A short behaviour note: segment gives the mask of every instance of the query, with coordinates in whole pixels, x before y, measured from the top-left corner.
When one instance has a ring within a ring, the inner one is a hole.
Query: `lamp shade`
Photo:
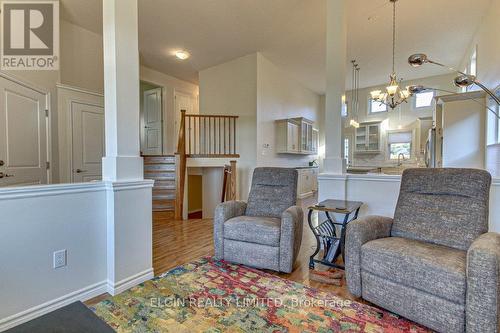
[[[417,53],[419,54],[414,54],[409,57],[408,59],[408,63],[413,67],[418,67],[422,65],[427,62],[428,62],[428,56],[422,53]]]
[[[396,94],[399,87],[397,84],[395,85],[391,85],[386,88],[387,90],[387,92],[390,96],[394,96]]]
[[[458,75],[454,80],[454,84],[458,87],[467,87],[475,83],[475,76],[471,75]]]
[[[377,99],[379,98],[381,94],[381,90],[373,90],[375,91],[371,91],[370,94],[371,94],[371,98],[376,100]]]

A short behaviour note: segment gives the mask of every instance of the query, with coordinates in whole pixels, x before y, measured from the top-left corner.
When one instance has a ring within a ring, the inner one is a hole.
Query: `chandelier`
[[[375,101],[379,102],[386,105],[392,109],[394,109],[401,104],[407,101],[411,94],[408,88],[404,89],[404,90],[400,88],[399,84],[401,80],[399,82],[395,70],[395,61],[396,39],[396,4],[397,0],[388,0],[393,3],[393,23],[392,56],[392,73],[390,76],[390,82],[385,91],[377,90],[371,92],[371,98]]]

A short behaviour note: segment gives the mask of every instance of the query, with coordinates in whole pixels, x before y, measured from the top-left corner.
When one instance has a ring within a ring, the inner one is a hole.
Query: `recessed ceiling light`
[[[183,60],[187,59],[191,56],[190,55],[187,51],[181,50],[175,52],[175,55],[178,59]]]

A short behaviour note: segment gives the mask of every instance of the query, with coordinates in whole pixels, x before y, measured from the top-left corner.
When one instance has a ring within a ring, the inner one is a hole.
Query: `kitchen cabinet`
[[[302,199],[313,195],[317,192],[318,188],[318,172],[319,174],[318,168],[301,168],[297,169],[298,173],[297,194],[297,199]]]
[[[310,155],[317,154],[318,150],[318,146],[319,134],[318,130],[313,127],[315,123],[305,118],[293,118],[289,119],[276,120],[276,131],[277,129],[276,137],[277,153]]]
[[[379,153],[381,150],[380,142],[381,134],[380,136],[381,128],[381,122],[373,122],[371,123],[361,123],[359,127],[355,131],[355,153]]]

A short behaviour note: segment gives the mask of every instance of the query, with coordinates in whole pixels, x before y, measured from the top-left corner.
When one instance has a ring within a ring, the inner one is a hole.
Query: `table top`
[[[330,200],[325,200],[315,205],[309,207],[308,210],[313,210],[330,212],[339,213],[350,213],[360,208],[363,203],[358,201],[336,200],[332,200],[328,199]]]

